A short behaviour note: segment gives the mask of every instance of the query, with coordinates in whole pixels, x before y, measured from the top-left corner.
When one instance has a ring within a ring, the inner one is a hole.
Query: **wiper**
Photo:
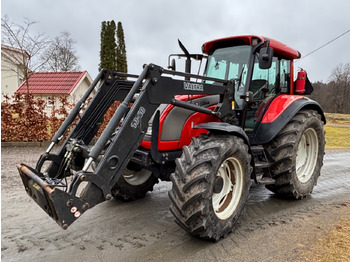
[[[219,70],[220,64],[219,66],[219,62],[217,62],[214,67],[215,70]]]
[[[240,73],[239,74],[238,83],[238,87],[237,91],[238,91],[241,85],[242,78],[245,67],[244,65],[241,69]]]

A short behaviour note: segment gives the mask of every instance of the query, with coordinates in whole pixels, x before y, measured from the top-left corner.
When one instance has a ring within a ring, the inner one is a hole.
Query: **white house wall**
[[[14,94],[18,87],[21,83],[23,78],[18,71],[17,67],[9,60],[7,56],[2,53],[1,66],[1,101],[4,101],[4,95],[10,96],[10,97]]]

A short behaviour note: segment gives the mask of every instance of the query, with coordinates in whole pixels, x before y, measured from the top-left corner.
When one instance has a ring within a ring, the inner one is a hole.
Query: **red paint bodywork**
[[[207,133],[207,130],[203,129],[194,129],[193,127],[201,123],[216,122],[220,122],[219,118],[201,113],[196,112],[190,116],[185,123],[182,130],[180,140],[178,141],[162,141],[159,135],[158,142],[158,151],[168,151],[180,149],[185,145],[190,144],[192,137],[198,137],[202,133]],[[304,96],[294,95],[289,95],[285,94],[277,97],[272,101],[270,105],[267,104],[261,108],[261,112],[256,114],[260,114],[265,110],[265,106],[269,106],[263,117],[261,123],[269,123],[273,122],[294,102],[299,99],[305,98]],[[159,133],[161,134],[162,129],[164,121],[174,106],[169,105],[160,116],[160,126]],[[151,141],[142,141],[140,145],[146,149],[151,149]],[[177,96],[176,99],[183,101],[187,100],[189,96]],[[192,99],[198,98],[204,96],[196,95]],[[213,110],[215,106],[208,107]],[[261,117],[256,116],[257,119]]]
[[[304,98],[303,96],[293,95],[288,95],[284,94],[277,97],[273,100],[265,113],[263,118],[262,119],[261,123],[270,123],[274,121],[296,100]]]
[[[260,42],[268,39],[270,40],[269,45],[274,49],[274,53],[283,58],[291,61],[290,65],[291,75],[293,75],[294,66],[293,63],[293,59],[297,59],[301,57],[301,54],[296,50],[280,42],[273,39],[261,36],[249,35],[242,36],[237,36],[218,39],[203,43],[202,50],[204,54],[208,54],[221,45],[226,46],[224,45],[230,46],[230,42],[241,41],[247,45],[252,45],[252,41],[255,37]],[[201,123],[216,122],[220,122],[220,119],[213,116],[195,112],[188,118],[183,127],[179,141],[163,141],[160,139],[161,135],[159,135],[158,142],[158,151],[168,151],[180,149],[185,145],[188,145],[191,141],[191,137],[197,137],[202,133],[207,133],[207,130],[203,129],[194,129],[193,127]],[[261,105],[260,110],[257,111],[255,116],[258,120],[267,108],[268,108],[263,117],[261,123],[270,123],[276,120],[284,111],[290,105],[297,100],[303,98],[303,96],[292,95],[294,91],[291,87],[290,94],[281,95],[274,99],[270,105],[269,101]],[[161,115],[160,118],[159,134],[161,134],[164,122],[166,118],[174,107],[173,105],[168,105]],[[182,101],[192,100],[206,95],[195,95],[191,96],[181,95],[175,98]],[[142,141],[140,145],[146,149],[151,149],[151,141]],[[293,80],[291,77],[291,86],[293,86]],[[215,106],[208,107],[213,110]]]
[[[202,47],[203,53],[208,54],[210,53],[215,44],[222,42],[229,42],[230,40],[234,41],[235,40],[242,40],[245,44],[250,45],[252,45],[252,39],[255,38],[259,39],[261,41],[268,39],[270,40],[270,47],[274,48],[274,53],[286,59],[295,59],[300,58],[301,54],[296,50],[276,40],[262,36],[248,35],[245,35],[241,36],[236,36],[218,39],[214,40],[204,43]]]
[[[202,123],[215,122],[220,122],[220,120],[214,116],[201,113],[195,112],[187,119],[182,129],[181,136],[179,141],[163,141],[160,139],[161,135],[158,138],[158,151],[168,151],[180,149],[185,145],[189,145],[192,137],[198,137],[202,133],[207,133],[208,131],[204,129],[194,129],[193,127],[197,125]],[[173,105],[168,105],[166,109],[163,112],[160,117],[159,132],[161,134],[164,122],[170,112],[174,107]],[[205,96],[206,95],[196,95],[190,96],[184,95],[180,95],[175,97],[177,100],[184,101],[191,100]],[[142,141],[140,145],[141,146],[146,149],[151,149],[151,141]],[[215,108],[215,105],[207,107],[212,110]]]

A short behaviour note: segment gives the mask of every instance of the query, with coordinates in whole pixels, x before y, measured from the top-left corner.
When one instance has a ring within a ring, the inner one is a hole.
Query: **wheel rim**
[[[126,168],[123,172],[123,177],[127,183],[134,186],[138,186],[143,184],[149,179],[152,174],[152,172],[148,170],[144,169],[142,169],[139,171],[135,171],[127,169]]]
[[[311,178],[316,165],[318,154],[318,139],[316,131],[312,128],[308,128],[303,134],[299,143],[297,152],[296,161],[296,171],[297,177],[301,183],[306,183]]]
[[[239,203],[242,194],[243,188],[243,172],[242,167],[239,161],[235,157],[230,157],[223,162],[218,171],[217,175],[223,179],[223,183],[222,190],[218,193],[214,193],[212,197],[212,205],[215,213],[218,218],[223,220],[229,218],[233,214],[237,207]]]

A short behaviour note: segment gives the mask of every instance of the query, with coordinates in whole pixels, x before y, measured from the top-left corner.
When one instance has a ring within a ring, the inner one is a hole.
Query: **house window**
[[[55,102],[53,97],[47,97],[47,106],[49,107],[53,107],[54,106],[54,102]]]

